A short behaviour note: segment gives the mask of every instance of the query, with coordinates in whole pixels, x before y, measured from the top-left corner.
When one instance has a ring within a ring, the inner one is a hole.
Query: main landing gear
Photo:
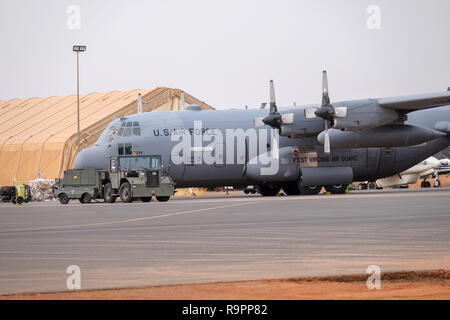
[[[281,188],[285,194],[289,196],[292,195],[316,195],[320,193],[323,187],[324,187],[326,191],[335,194],[344,194],[348,186],[347,184],[332,185],[322,186],[300,186],[294,182],[290,184],[280,185],[261,185],[257,187],[259,193],[263,196],[276,196],[280,192]]]
[[[421,182],[421,188],[429,188],[431,187],[431,183],[425,179]],[[436,175],[435,180],[433,187],[441,187],[441,183],[439,178],[438,175]]]

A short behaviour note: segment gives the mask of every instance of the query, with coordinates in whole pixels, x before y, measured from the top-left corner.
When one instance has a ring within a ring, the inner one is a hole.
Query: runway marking
[[[235,204],[220,206],[211,207],[192,210],[171,213],[154,216],[138,218],[123,220],[119,220],[106,222],[102,222],[89,224],[84,224],[61,226],[54,226],[38,228],[24,229],[20,229],[5,231],[1,231],[0,234],[4,233],[36,231],[44,231],[62,229],[66,229],[84,227],[107,225],[119,224],[132,222],[146,220],[161,218],[185,214],[201,212],[209,210],[213,210],[245,205],[250,204],[255,202],[253,201],[246,202],[236,203]]]

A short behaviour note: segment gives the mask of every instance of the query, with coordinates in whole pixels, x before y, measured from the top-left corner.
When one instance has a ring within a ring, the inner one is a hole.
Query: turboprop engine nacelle
[[[369,99],[348,103],[350,104],[342,103],[336,103],[334,106],[336,112],[331,122],[332,128],[350,131],[364,130],[381,126],[395,121],[400,117],[394,110],[383,107],[374,101]]]
[[[382,107],[372,100],[361,100],[357,101],[336,103],[334,106],[334,111],[330,121],[331,128],[348,131],[359,131],[382,126],[398,120],[399,116],[394,110]],[[283,110],[282,117],[290,120],[288,121],[282,121],[280,128],[280,135],[298,137],[309,136],[320,133],[324,130],[324,124],[322,119],[316,115],[316,111],[319,110],[319,106],[312,106],[303,108],[292,108]]]
[[[333,129],[329,130],[330,143],[335,148],[364,148],[387,147],[397,147],[417,145],[446,135],[446,134],[438,131],[426,128],[402,124],[392,124],[359,132],[345,131]],[[320,143],[324,144],[324,131],[317,138]]]

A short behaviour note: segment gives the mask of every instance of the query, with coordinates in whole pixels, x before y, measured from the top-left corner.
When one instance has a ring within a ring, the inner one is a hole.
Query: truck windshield
[[[161,163],[160,156],[132,156],[128,157],[119,157],[119,165],[120,171],[141,170],[151,169],[152,170],[159,170],[161,167]]]

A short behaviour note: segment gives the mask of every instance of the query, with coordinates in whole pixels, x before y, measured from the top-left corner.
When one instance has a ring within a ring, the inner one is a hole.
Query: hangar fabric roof
[[[16,182],[27,182],[38,177],[41,173],[48,179],[53,179],[61,176],[64,170],[71,167],[76,154],[77,126],[77,95],[55,97],[20,99],[0,101],[0,185],[11,185]],[[161,87],[151,90],[114,91],[109,93],[92,93],[80,96],[80,116],[81,150],[93,144],[112,119],[138,112],[137,105],[138,93],[142,93],[143,112],[167,110],[179,110],[181,103],[181,90]],[[212,109],[212,107],[188,94],[184,93],[185,104],[198,104],[204,109]]]

